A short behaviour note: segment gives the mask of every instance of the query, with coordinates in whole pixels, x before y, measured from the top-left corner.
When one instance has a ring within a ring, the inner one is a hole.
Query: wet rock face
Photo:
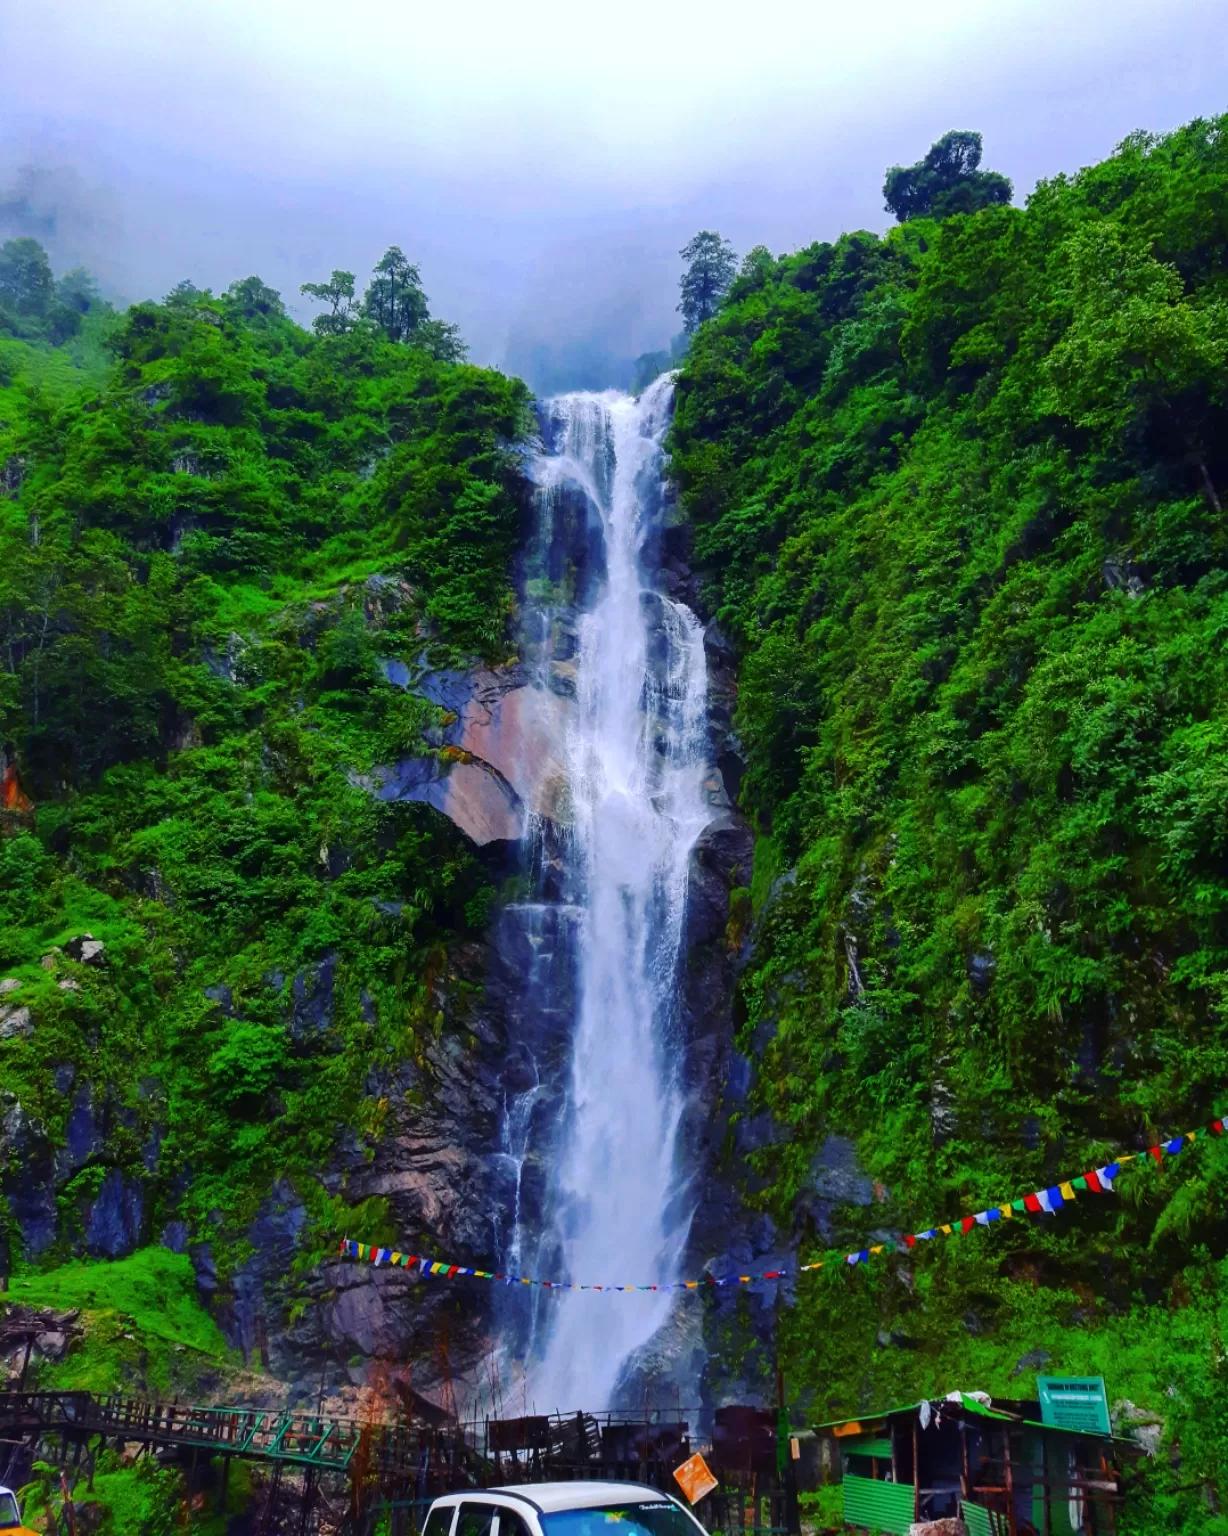
[[[368,1091],[388,1107],[380,1135],[368,1143],[355,1135],[343,1139],[319,1177],[325,1189],[351,1206],[376,1197],[385,1201],[390,1225],[406,1252],[431,1259],[452,1258],[494,1269],[513,1197],[499,1148],[508,1077],[518,1070],[502,1018],[512,974],[525,960],[520,945],[507,937],[505,953],[497,942],[459,946],[449,958],[454,991],[440,998],[445,1023],[419,1059],[396,1062],[373,1071]],[[189,1246],[200,1292],[231,1345],[264,1362],[288,1386],[291,1401],[314,1401],[323,1385],[329,1392],[362,1386],[374,1372],[391,1382],[402,1379],[430,1393],[447,1379],[476,1375],[491,1346],[491,1289],[468,1284],[459,1309],[455,1284],[426,1278],[419,1272],[332,1259],[300,1279],[290,1279],[291,1261],[300,1247],[309,1218],[301,1193],[285,1182],[276,1185],[243,1235],[252,1252],[236,1272],[221,1279],[209,1245]],[[292,1010],[331,996],[331,968],[324,962],[286,989]],[[182,1245],[187,1233],[168,1230],[163,1240]],[[344,1235],[366,1240],[371,1234],[357,1229]],[[453,1000],[477,997],[476,1005]]]
[[[53,1076],[57,1092],[72,1096],[65,1118],[62,1144],[56,1146],[42,1123],[33,1119],[14,1096],[0,1094],[0,1195],[6,1199],[22,1252],[32,1258],[44,1253],[60,1238],[68,1237],[74,1252],[109,1258],[125,1257],[146,1241],[145,1222],[146,1201],[145,1178],[106,1164],[113,1134],[137,1130],[137,1116],[86,1081],[76,1085],[75,1069],[61,1066]],[[156,1172],[160,1135],[156,1130],[146,1146],[145,1174]],[[73,1179],[92,1168],[98,1181],[90,1193],[77,1195]],[[72,1195],[66,1224],[61,1202],[66,1190]]]
[[[36,1258],[55,1242],[58,1221],[54,1152],[44,1127],[32,1119],[14,1095],[0,1092],[0,1189],[7,1198],[12,1218],[16,1225],[26,1253]]]
[[[380,768],[360,782],[380,799],[424,802],[444,813],[479,846],[500,841],[519,841],[530,815],[566,821],[566,773],[561,754],[572,702],[564,693],[531,685],[522,665],[504,668],[428,673],[417,680],[416,688],[455,717],[440,733],[439,750],[433,756],[408,759]],[[389,671],[390,680],[398,681],[402,673]]]
[[[87,1252],[93,1256],[115,1259],[130,1253],[140,1244],[144,1206],[143,1189],[137,1181],[127,1179],[118,1168],[111,1168],[106,1174],[97,1195],[90,1204],[85,1229],[85,1244]]]

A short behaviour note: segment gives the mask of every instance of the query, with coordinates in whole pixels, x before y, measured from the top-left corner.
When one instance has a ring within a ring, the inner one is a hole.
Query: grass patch
[[[149,1247],[119,1261],[78,1261],[44,1272],[27,1272],[15,1278],[9,1299],[15,1303],[58,1310],[79,1309],[85,1335],[61,1362],[43,1362],[37,1369],[37,1386],[50,1389],[76,1388],[100,1392],[127,1391],[162,1393],[207,1389],[239,1364],[217,1326],[199,1302],[190,1259],[160,1247]]]

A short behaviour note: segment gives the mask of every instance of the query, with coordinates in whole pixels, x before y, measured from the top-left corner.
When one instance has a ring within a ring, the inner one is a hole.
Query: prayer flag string
[[[856,1266],[884,1253],[909,1252],[923,1242],[967,1233],[1022,1214],[1055,1213],[1084,1193],[1112,1193],[1115,1181],[1124,1165],[1150,1157],[1158,1165],[1183,1151],[1202,1134],[1223,1135],[1224,1119],[1215,1119],[1204,1132],[1191,1131],[1153,1146],[1144,1153],[1124,1155],[1104,1166],[971,1215],[841,1255],[831,1254],[793,1270],[775,1269],[756,1274],[719,1277],[705,1275],[702,1279],[650,1284],[598,1284],[539,1279],[452,1264],[384,1247],[343,1238],[338,1254],[342,1258],[418,1271],[425,1276],[450,1279],[461,1277],[562,1290],[601,1292],[675,1292],[784,1279],[832,1264]]]

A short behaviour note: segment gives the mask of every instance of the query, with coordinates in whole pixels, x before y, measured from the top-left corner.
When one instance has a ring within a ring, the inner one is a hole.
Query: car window
[[[662,1500],[635,1504],[624,1504],[553,1512],[542,1516],[541,1521],[545,1536],[700,1536],[700,1529],[693,1519],[671,1501]]]
[[[435,1506],[429,1513],[422,1536],[449,1536],[454,1510],[453,1506]]]
[[[491,1536],[493,1522],[496,1515],[500,1513],[498,1506],[468,1501],[463,1501],[460,1506],[460,1512],[455,1536]]]
[[[519,1514],[510,1509],[501,1507],[499,1513],[498,1536],[533,1536],[528,1525]]]
[[[17,1528],[21,1523],[20,1515],[14,1494],[6,1492],[0,1495],[0,1530]]]

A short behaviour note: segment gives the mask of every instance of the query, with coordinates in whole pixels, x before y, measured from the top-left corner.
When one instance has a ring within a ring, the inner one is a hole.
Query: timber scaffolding
[[[736,1535],[798,1532],[796,1493],[790,1480],[777,1477],[775,1415],[749,1409],[719,1409],[712,1443],[695,1440],[687,1414],[674,1410],[592,1414],[580,1413],[426,1423],[404,1414],[390,1420],[333,1417],[298,1409],[190,1405],[79,1391],[0,1392],[0,1467],[12,1472],[39,1452],[92,1465],[96,1450],[133,1448],[187,1466],[198,1482],[212,1480],[223,1507],[232,1459],[266,1464],[270,1471],[270,1499],[297,1507],[300,1531],[340,1529],[360,1536],[384,1513],[395,1533],[420,1531],[429,1502],[442,1493],[542,1482],[584,1479],[641,1482],[681,1496],[673,1471],[699,1449],[709,1460],[720,1485],[695,1507],[707,1529]],[[344,1518],[323,1518],[334,1503]],[[282,1482],[285,1471],[298,1476],[297,1486]]]

